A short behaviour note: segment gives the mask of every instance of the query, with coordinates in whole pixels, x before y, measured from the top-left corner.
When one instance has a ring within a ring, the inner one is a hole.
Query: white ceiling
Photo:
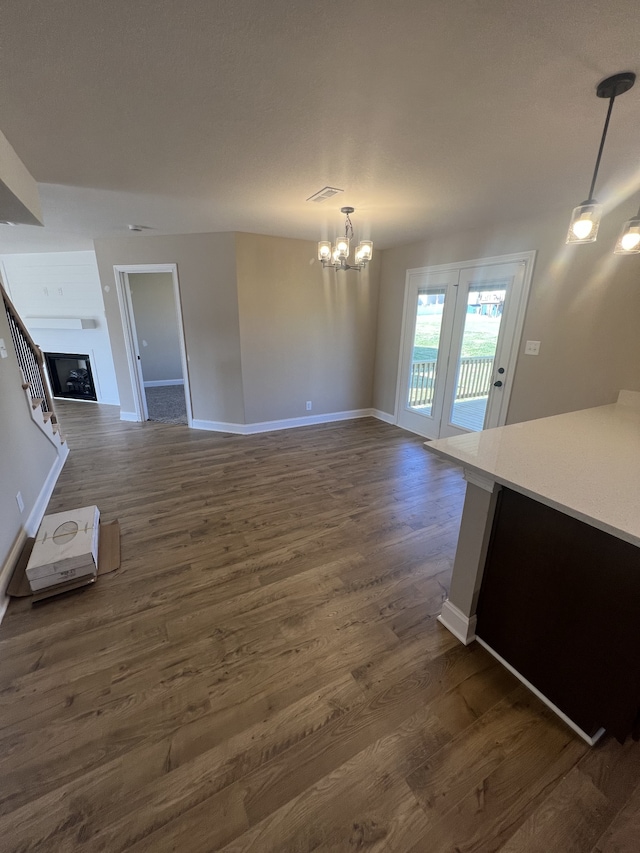
[[[354,205],[356,237],[371,237],[379,248],[410,242],[433,233],[558,209],[573,207],[586,197],[607,105],[594,94],[599,79],[622,70],[640,71],[636,0],[381,0],[187,0],[3,0],[0,36],[0,127],[40,186],[46,228],[0,226],[0,252],[91,249],[93,237],[125,234],[127,222],[152,226],[151,234],[237,230],[314,239],[332,236],[342,228],[341,205]],[[640,188],[640,83],[616,101],[596,195],[611,206]],[[344,194],[317,206],[304,200],[326,184],[346,189]]]

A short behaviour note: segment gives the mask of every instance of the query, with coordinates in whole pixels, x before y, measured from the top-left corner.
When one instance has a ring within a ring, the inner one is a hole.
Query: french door
[[[407,278],[398,392],[397,419],[400,426],[430,438],[448,437],[504,424],[524,311],[533,252],[516,260],[494,259],[456,266],[408,271]]]

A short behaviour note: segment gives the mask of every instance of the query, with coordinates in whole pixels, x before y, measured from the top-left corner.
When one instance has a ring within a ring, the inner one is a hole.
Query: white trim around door
[[[135,421],[142,422],[147,420],[146,400],[144,392],[144,382],[140,367],[140,362],[137,351],[137,340],[129,280],[128,275],[134,273],[170,273],[172,277],[179,338],[188,426],[193,427],[193,419],[189,381],[188,358],[185,339],[177,264],[143,264],[141,265],[113,265],[119,306],[122,319],[126,353],[135,407]],[[124,413],[124,419],[121,412],[121,419],[132,420],[131,413]]]
[[[485,271],[489,280],[504,275],[510,282],[500,322],[500,330],[495,362],[499,375],[494,376],[486,406],[485,428],[505,425],[533,273],[536,251],[525,252],[407,270],[406,276],[402,327],[396,387],[395,423],[428,438],[459,434],[469,431],[453,423],[450,411],[451,396],[455,388],[465,314],[467,310],[467,294],[472,279],[482,282]],[[423,412],[417,411],[416,404],[407,403],[411,398],[409,378],[412,361],[418,296],[427,296],[432,303],[436,298],[444,303],[436,362],[426,365],[436,376],[427,378],[434,386]],[[487,289],[487,284],[481,284],[480,289]]]

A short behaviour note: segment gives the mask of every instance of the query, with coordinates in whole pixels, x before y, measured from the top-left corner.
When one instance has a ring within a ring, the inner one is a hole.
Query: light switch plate
[[[540,341],[527,341],[525,347],[525,354],[530,355],[538,355],[540,348]]]
[[[6,358],[8,357],[8,353],[6,347],[4,339],[0,339],[0,358]]]

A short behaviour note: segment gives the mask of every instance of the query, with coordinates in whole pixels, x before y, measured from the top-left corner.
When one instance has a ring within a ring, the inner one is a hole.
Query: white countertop
[[[633,544],[640,545],[640,392],[622,391],[618,403],[425,443],[426,449],[467,469],[537,500]]]

